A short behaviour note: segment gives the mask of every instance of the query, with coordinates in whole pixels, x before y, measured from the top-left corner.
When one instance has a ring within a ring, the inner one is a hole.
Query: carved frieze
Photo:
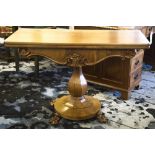
[[[57,49],[39,48],[21,48],[19,51],[19,55],[27,57],[37,55],[45,57],[50,59],[59,64],[67,65],[69,66],[76,67],[88,65],[93,65],[100,62],[109,57],[121,57],[123,61],[124,60],[127,58],[129,58],[129,59],[135,56],[138,51],[135,49],[71,49],[73,50],[67,49]]]

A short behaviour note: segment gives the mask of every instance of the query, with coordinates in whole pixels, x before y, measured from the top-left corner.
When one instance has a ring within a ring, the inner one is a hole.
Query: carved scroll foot
[[[99,111],[97,115],[97,120],[101,123],[108,123],[108,119],[103,112]]]
[[[58,125],[62,117],[57,113],[54,113],[54,117],[53,115],[49,123],[52,125]]]

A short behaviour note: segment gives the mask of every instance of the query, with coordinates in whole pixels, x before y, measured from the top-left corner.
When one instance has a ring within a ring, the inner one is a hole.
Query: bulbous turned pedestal
[[[87,89],[87,82],[82,72],[82,68],[80,67],[74,67],[74,70],[72,75],[69,81],[68,86],[68,90],[70,94],[74,97],[81,97],[86,93]]]
[[[95,116],[99,111],[101,107],[99,100],[96,99],[90,96],[83,95],[86,93],[87,89],[87,82],[82,72],[82,68],[80,67],[74,67],[74,71],[70,79],[68,84],[68,88],[70,95],[64,96],[58,99],[54,102],[54,107],[57,113],[64,118],[72,120],[83,120],[91,118]]]

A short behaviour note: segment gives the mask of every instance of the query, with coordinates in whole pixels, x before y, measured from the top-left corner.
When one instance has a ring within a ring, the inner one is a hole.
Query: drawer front
[[[138,68],[142,66],[143,62],[144,52],[143,50],[140,50],[132,60],[131,58],[131,72],[133,72],[138,69]]]
[[[130,80],[130,87],[135,87],[137,84],[138,86],[138,84],[141,80],[142,69],[140,66],[140,68],[135,71],[136,72],[131,73]]]

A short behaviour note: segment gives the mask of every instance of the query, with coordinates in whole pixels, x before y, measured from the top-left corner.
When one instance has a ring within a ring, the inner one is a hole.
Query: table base
[[[72,97],[71,95],[67,95],[55,100],[55,102],[51,104],[54,104],[54,107],[57,113],[62,117],[66,119],[73,120],[84,120],[92,118],[96,116],[99,111],[101,107],[101,105],[98,99],[96,99],[90,96],[76,97]]]

